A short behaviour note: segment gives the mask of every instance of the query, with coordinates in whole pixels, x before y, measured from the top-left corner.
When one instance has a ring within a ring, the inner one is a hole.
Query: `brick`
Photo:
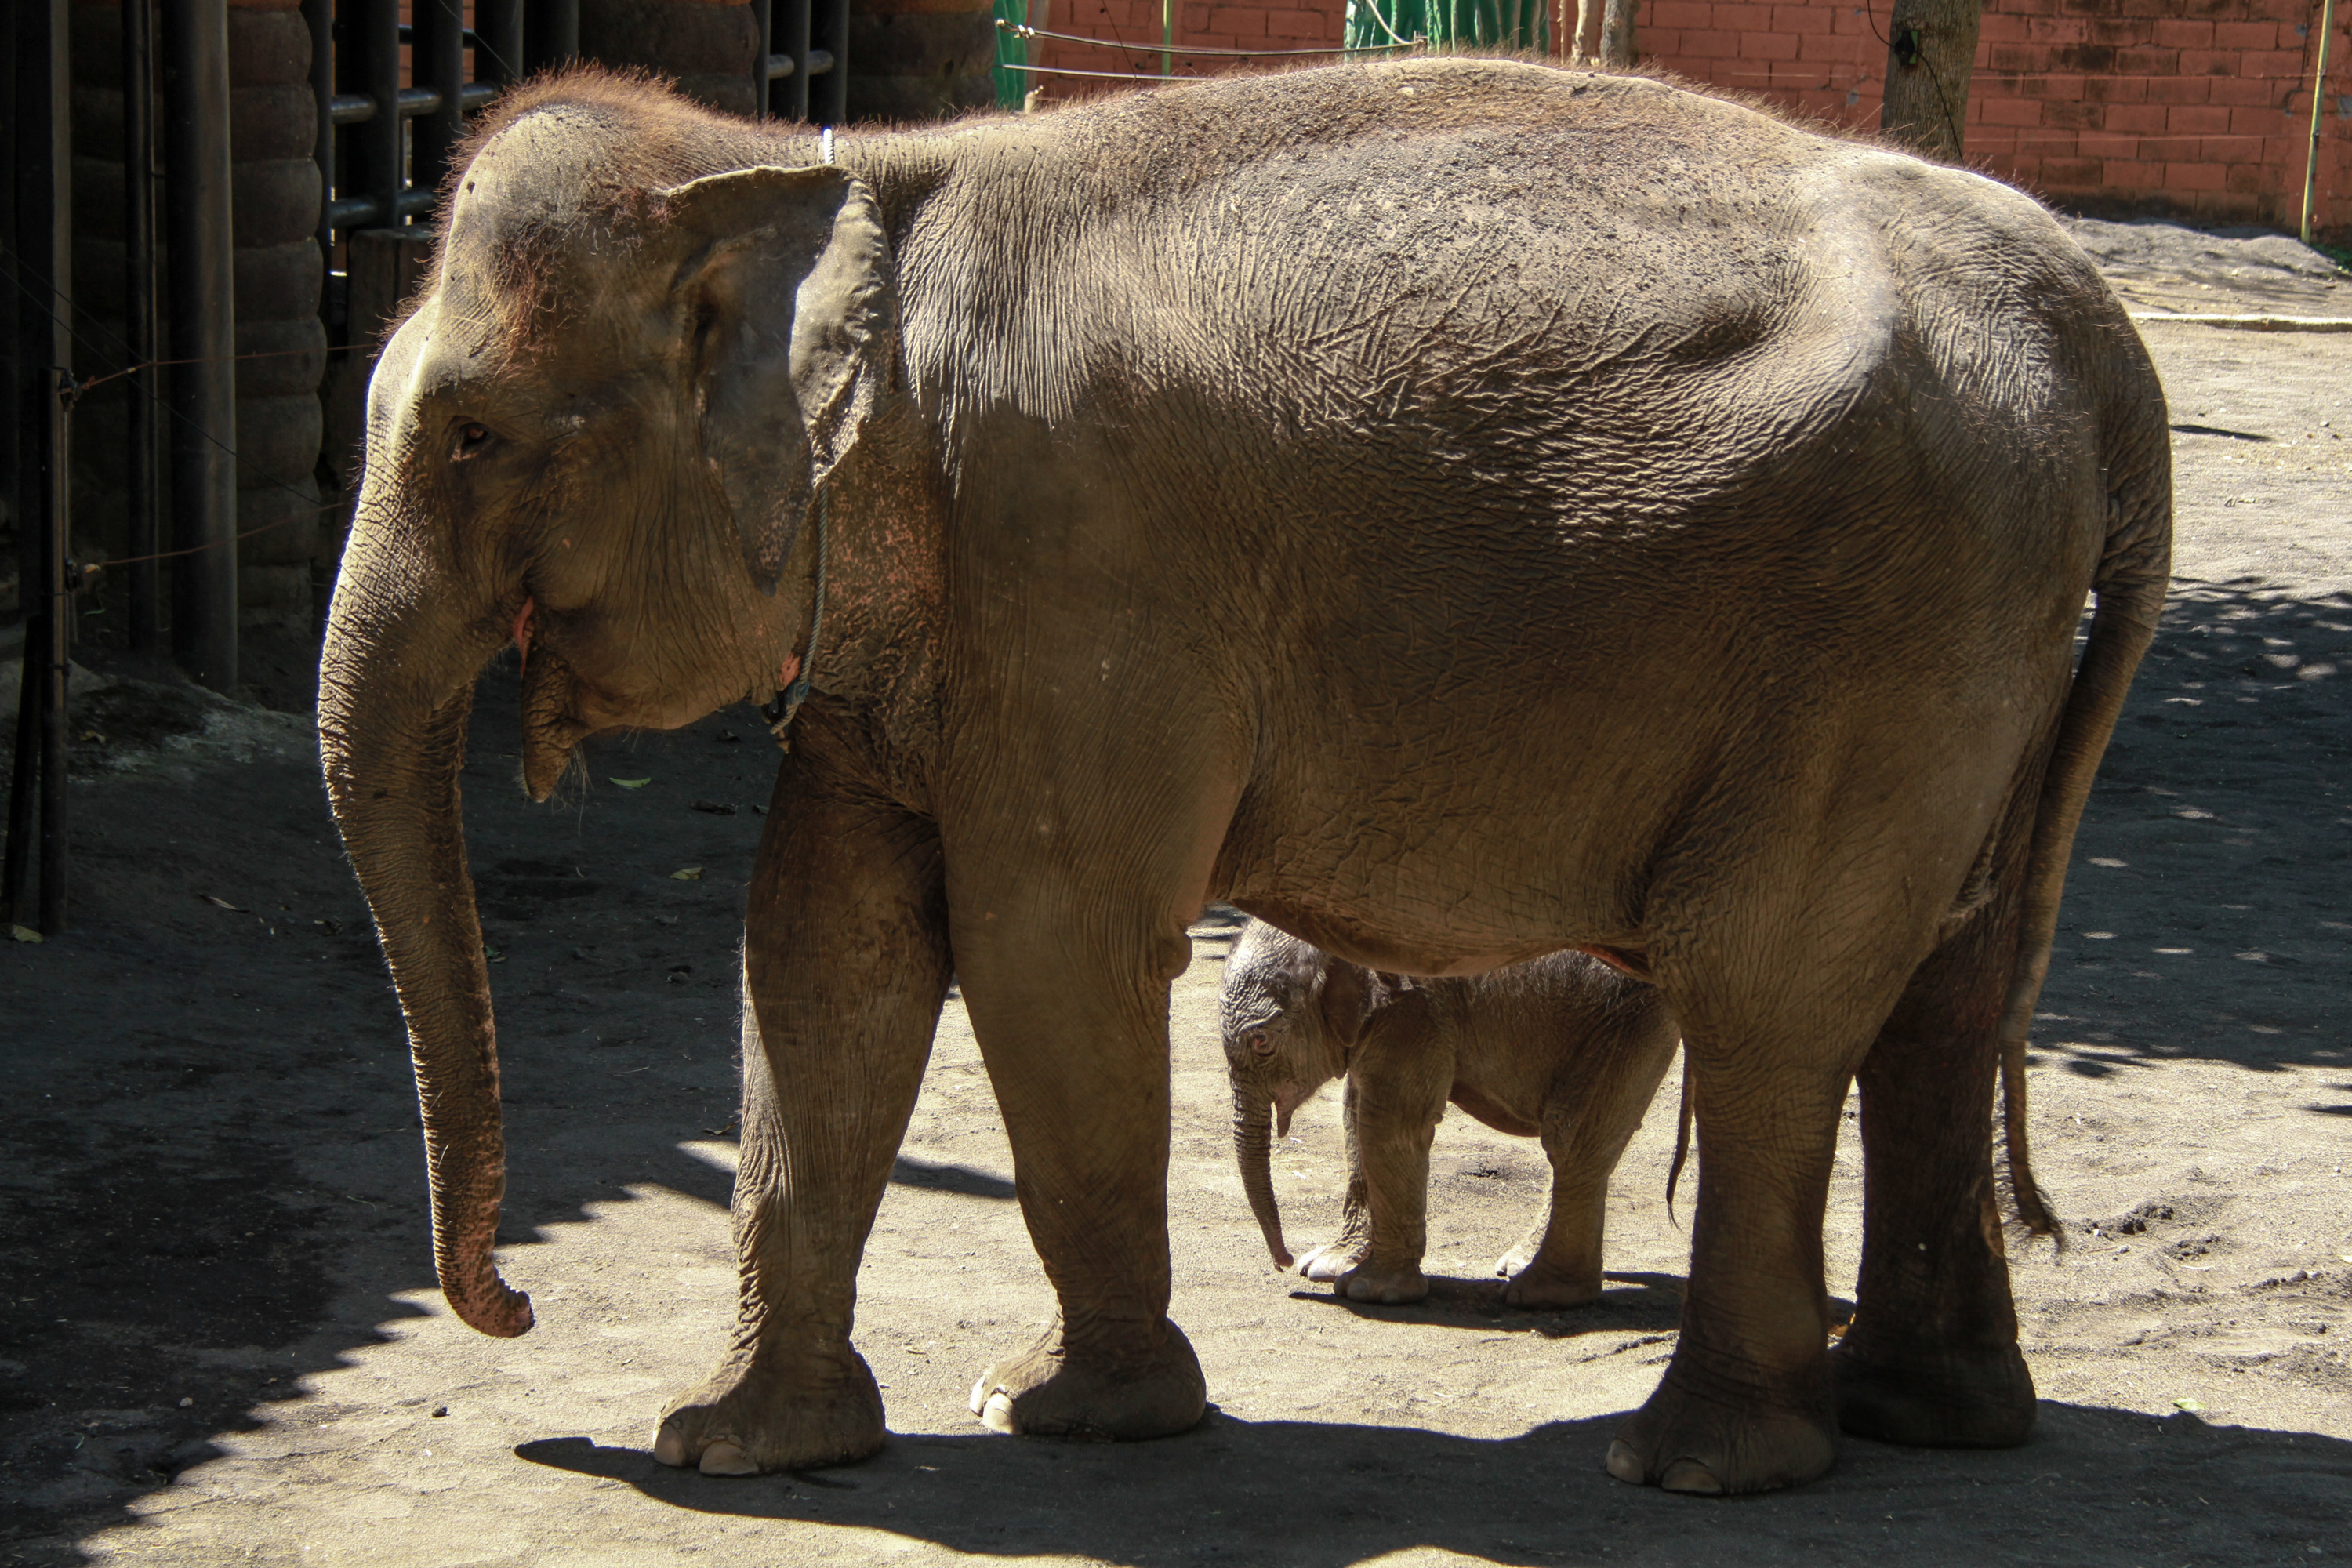
[[[2177,192],[2218,192],[2224,188],[2226,170],[2223,164],[2200,162],[2168,163],[2165,167],[2165,185],[2168,190]]]
[[[1687,29],[1682,37],[1680,55],[1693,59],[1738,58],[1740,52],[1741,36],[1736,32],[1721,29]]]
[[[2286,100],[2286,88],[2280,82],[2250,82],[2242,78],[2217,78],[2213,82],[2213,101],[2235,108],[2279,108]]]
[[[2227,166],[2225,174],[2225,190],[2242,193],[2259,193],[2266,188],[2265,175],[2267,172],[2260,163],[2234,163]]]
[[[2084,79],[2084,97],[2090,101],[2115,103],[2137,103],[2148,101],[2149,85],[2146,78],[2094,77]]]
[[[2016,96],[2050,100],[2078,100],[2084,97],[2087,79],[2077,73],[2051,73],[2036,77],[2027,77],[2020,85]]]
[[[2224,106],[2204,105],[2175,105],[2161,107],[2162,130],[2177,133],[2205,133],[2226,132],[2232,130],[2232,110]]]
[[[2147,102],[2169,104],[2207,102],[2226,82],[2226,79],[2210,79],[2200,76],[2175,76],[2144,79]]]
[[[2028,19],[2027,34],[2029,41],[2045,44],[2080,43],[2089,41],[2091,35],[2091,24],[2088,18],[2078,16],[2051,16]]]
[[[2111,131],[2144,133],[2162,132],[2167,130],[2169,110],[2165,106],[2150,104],[2120,104],[2104,107],[2104,128]]]
[[[1746,36],[1742,58],[1753,60],[1778,61],[1796,59],[1801,40],[1794,35],[1767,32],[1751,32]]]
[[[2030,19],[2022,16],[1989,12],[1980,17],[1979,36],[1980,43],[2025,41],[2030,36]]]
[[[1645,53],[1650,51],[1650,35],[1653,27],[1679,30],[1686,28],[1704,28],[1713,26],[1713,6],[1709,0],[1655,0],[1642,18],[1637,37]]]
[[[1248,40],[1243,47],[1249,47],[1266,37],[1266,11],[1252,6],[1212,6],[1210,18],[1211,27],[1215,32]]]
[[[2090,20],[2089,41],[2116,47],[2140,46],[2161,41],[2154,37],[2156,19],[2137,17],[2100,17]]]
[[[2276,109],[2268,106],[2234,107],[2227,110],[2230,117],[2226,129],[2232,133],[2262,137],[2280,132],[2283,119],[2292,120]]]
[[[2147,47],[2116,49],[2114,59],[2114,68],[2117,73],[2153,76],[2172,74],[2181,69],[2179,62],[2184,51],[2162,47]]]
[[[2155,165],[2199,160],[2203,153],[2203,142],[2199,138],[2162,136],[2142,138],[2137,155],[2140,160]]]
[[[2077,143],[2077,151],[2081,155],[2113,162],[2124,162],[2137,160],[2140,139],[2131,135],[2098,132],[2083,133]]]
[[[2238,75],[2249,78],[2294,78],[2305,73],[2305,62],[2300,50],[2245,50],[2239,58]]]
[[[1776,30],[1796,35],[1829,34],[1833,31],[1832,7],[1815,5],[1776,5],[1771,7],[1772,25]]]
[[[1771,26],[1771,5],[1762,3],[1738,3],[1735,0],[1715,0],[1712,26],[1741,32],[1753,32],[1769,29]]]
[[[2033,127],[2044,123],[2042,104],[2035,101],[2007,98],[1972,100],[1972,107],[1981,102],[1984,123],[1994,126]]]
[[[1329,18],[1317,11],[1296,9],[1279,9],[1265,12],[1265,32],[1269,38],[1321,43],[1334,40],[1338,30],[1331,26]]]
[[[2214,47],[2216,40],[2215,24],[2203,20],[2160,18],[2153,22],[2152,39],[2158,45],[2186,49],[2200,49]]]
[[[2223,48],[2265,50],[2274,49],[2282,46],[2277,24],[2268,21],[2221,21],[2213,26],[2212,47]]]
[[[2127,130],[2137,131],[2145,128],[2116,124],[2114,117],[2116,113],[2140,109],[2144,106],[2109,106],[2081,102],[2052,102],[2042,106],[2042,124],[2051,128],[2077,131]]]
[[[1800,37],[1800,59],[1859,64],[1864,57],[1856,50],[1853,39],[1832,36],[1808,35]],[[1876,45],[1873,39],[1871,47],[1874,49]]]
[[[2098,160],[2079,157],[2045,155],[2041,161],[2041,177],[2047,187],[2078,189],[2095,185],[2100,181],[2102,167]]]
[[[2147,163],[2135,159],[2108,159],[2103,164],[2099,184],[2122,191],[2150,191],[2161,188],[2165,167],[2160,163]]]
[[[1990,68],[2004,71],[2033,73],[2046,68],[2048,58],[2047,50],[2030,45],[1997,45],[1991,47],[1985,64]]]

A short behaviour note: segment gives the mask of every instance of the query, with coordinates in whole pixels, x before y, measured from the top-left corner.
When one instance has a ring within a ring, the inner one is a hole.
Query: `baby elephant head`
[[[1277,1268],[1288,1268],[1294,1260],[1284,1244],[1270,1172],[1270,1139],[1286,1134],[1292,1114],[1322,1086],[1346,1071],[1349,1054],[1391,989],[1381,976],[1253,919],[1227,960],[1221,1005],[1221,1033],[1234,1093],[1234,1124],[1236,1155],[1245,1193]]]

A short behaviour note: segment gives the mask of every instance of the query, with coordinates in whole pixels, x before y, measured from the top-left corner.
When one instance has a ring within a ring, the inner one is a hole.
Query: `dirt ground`
[[[1147,1446],[1085,1446],[994,1437],[963,1409],[976,1373],[1033,1336],[1050,1302],[1012,1198],[1010,1156],[961,1005],[951,1003],[863,1273],[859,1342],[886,1388],[893,1442],[876,1460],[826,1473],[724,1482],[658,1468],[645,1452],[661,1401],[714,1361],[728,1321],[735,941],[772,757],[747,711],[593,749],[591,787],[559,807],[520,798],[511,668],[485,677],[466,784],[506,1063],[511,1179],[502,1259],[541,1321],[521,1341],[478,1338],[447,1315],[432,1286],[415,1103],[389,986],[321,803],[305,718],[121,680],[82,694],[73,931],[45,944],[0,942],[0,1560],[13,1563],[642,1565],[956,1561],[967,1555],[1172,1568],[1190,1563],[2306,1563],[2351,1557],[2352,1051],[2345,981],[2352,904],[2352,336],[2148,326],[2179,431],[2179,586],[2083,830],[2032,1074],[2040,1173],[2073,1237],[2015,1260],[2025,1342],[2044,1403],[2035,1441],[2005,1453],[1921,1452],[1851,1439],[1823,1482],[1769,1498],[1711,1504],[1614,1484],[1600,1463],[1612,1425],[1645,1395],[1672,1349],[1686,1246],[1662,1203],[1675,1101],[1671,1080],[1616,1177],[1608,1298],[1571,1312],[1504,1310],[1488,1271],[1541,1205],[1537,1149],[1450,1117],[1434,1157],[1430,1302],[1409,1310],[1344,1305],[1268,1266],[1233,1173],[1213,1005],[1234,917],[1213,910],[1173,998],[1175,1314],[1199,1347],[1215,1407],[1194,1433]],[[2284,243],[2114,224],[2084,228],[2140,306],[2326,313],[2338,279],[2263,260]],[[1296,1246],[1332,1228],[1341,1173],[1335,1104],[1303,1111],[1276,1166]],[[1851,1292],[1859,1234],[1857,1152],[1847,1140],[1826,1223],[1832,1292]],[[266,644],[250,659],[264,696],[299,710],[304,648]]]

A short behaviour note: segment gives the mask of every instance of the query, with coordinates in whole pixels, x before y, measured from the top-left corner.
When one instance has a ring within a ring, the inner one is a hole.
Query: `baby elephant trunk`
[[[1284,1244],[1279,1214],[1271,1179],[1270,1151],[1274,1109],[1270,1096],[1238,1085],[1234,1092],[1234,1132],[1238,1165],[1244,1191],[1277,1268],[1288,1269],[1295,1260]]]

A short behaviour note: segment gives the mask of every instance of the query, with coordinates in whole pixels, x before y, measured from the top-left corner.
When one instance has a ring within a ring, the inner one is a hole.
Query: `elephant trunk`
[[[458,783],[475,673],[502,639],[491,616],[466,609],[467,595],[394,545],[390,531],[362,520],[334,595],[320,668],[319,721],[323,772],[333,812],[376,924],[406,1025],[425,1142],[437,1277],[452,1310],[475,1330],[501,1338],[522,1334],[533,1325],[529,1300],[499,1279],[492,1255],[505,1182],[499,1065],[483,943],[465,853]]]
[[[1274,1108],[1270,1095],[1237,1085],[1234,1091],[1234,1132],[1238,1165],[1245,1194],[1258,1222],[1276,1268],[1288,1269],[1295,1260],[1284,1243],[1278,1209],[1274,1192],[1270,1166],[1271,1140]]]

